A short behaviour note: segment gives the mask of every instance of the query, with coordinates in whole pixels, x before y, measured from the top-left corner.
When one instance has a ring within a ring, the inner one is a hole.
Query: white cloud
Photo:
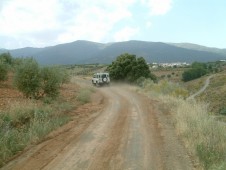
[[[140,31],[138,30],[140,29],[136,28],[126,27],[124,28],[119,31],[115,33],[114,38],[115,41],[125,41],[129,40]]]
[[[16,48],[27,46],[34,46],[38,47],[74,41],[80,39],[101,42],[108,40],[108,41],[119,40],[127,40],[138,33],[141,25],[145,25],[145,23],[140,24],[141,21],[131,22],[136,14],[132,13],[137,4],[143,3],[144,4],[143,8],[148,7],[150,10],[151,15],[164,15],[171,7],[171,0],[94,0],[20,0],[0,0],[0,37],[5,39],[1,41],[0,48],[12,44],[13,44],[11,48],[17,47]],[[9,43],[12,39],[18,41],[18,46],[15,46],[16,42]],[[150,27],[151,23],[147,22],[146,26]],[[3,41],[8,42],[2,45]],[[133,23],[137,23],[137,25],[133,25]]]
[[[112,5],[113,0],[111,3],[105,3],[105,8],[101,8],[100,6],[84,6],[86,7],[80,9],[79,11],[79,15],[75,16],[73,20],[73,24],[66,29],[66,32],[60,35],[58,40],[61,41],[65,42],[72,41],[76,39],[88,39],[94,41],[102,41],[105,37],[111,30],[114,26],[116,24],[122,20],[128,18],[129,18],[133,15],[124,7],[124,9],[122,6],[118,8],[118,4],[115,6]]]
[[[51,29],[55,26],[56,26],[56,22],[54,18],[55,18],[57,6],[56,5],[55,0],[38,0],[40,1],[32,0],[22,0],[20,1],[10,1],[1,12],[0,21],[0,26],[1,24],[0,30],[1,34],[7,35],[28,33],[42,30]]]
[[[143,4],[147,5],[150,9],[150,15],[163,15],[167,13],[172,7],[172,0],[141,0]]]

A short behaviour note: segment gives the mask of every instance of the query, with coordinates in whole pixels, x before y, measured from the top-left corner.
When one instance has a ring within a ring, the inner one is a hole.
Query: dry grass
[[[4,165],[8,159],[14,155],[18,152],[22,150],[28,145],[32,143],[35,143],[43,139],[47,134],[53,130],[69,121],[70,117],[62,113],[69,108],[67,103],[62,103],[56,102],[50,106],[43,104],[41,105],[31,100],[29,101],[12,103],[10,108],[1,113],[0,116],[0,167]]]
[[[221,111],[222,110],[226,108],[226,72],[216,74],[210,81],[210,84],[206,91],[199,96],[198,95],[198,100],[207,102],[209,105],[210,111],[216,114],[220,113]]]
[[[91,98],[91,94],[96,91],[95,90],[94,88],[87,88],[89,87],[80,89],[77,97],[78,101],[79,101],[83,104],[90,102]]]
[[[206,80],[206,76],[202,77],[201,78],[186,82],[183,84],[186,89],[188,90],[190,95],[194,94],[196,92],[204,86]]]
[[[158,93],[161,88],[164,92],[165,87],[162,89],[160,84],[155,86],[159,86],[159,89],[153,88],[145,88],[145,93],[153,98],[153,96],[163,103],[164,107],[169,108],[166,110],[169,110],[173,119],[175,123],[175,128],[178,134],[184,142],[185,146],[191,154],[198,157],[201,165],[205,169],[218,170],[222,170],[226,169],[226,124],[215,120],[213,117],[209,116],[208,112],[208,108],[206,104],[201,102],[193,101],[188,101],[168,95],[164,95],[163,93]]]
[[[163,79],[169,80],[176,83],[181,82],[182,82],[182,74],[186,68],[161,68],[163,69],[151,70],[153,74],[155,74],[158,78],[158,79],[162,80]]]

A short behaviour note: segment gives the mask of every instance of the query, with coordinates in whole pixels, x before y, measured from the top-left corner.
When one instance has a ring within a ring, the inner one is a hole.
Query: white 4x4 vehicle
[[[110,84],[110,80],[109,73],[95,73],[92,79],[92,83],[97,86],[102,85],[109,85]]]

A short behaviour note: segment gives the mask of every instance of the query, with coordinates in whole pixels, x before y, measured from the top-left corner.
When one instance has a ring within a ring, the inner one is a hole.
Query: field
[[[85,65],[70,65],[65,67],[68,68],[69,72],[71,76],[87,75],[91,76],[89,75],[93,75],[94,72],[103,72],[107,67],[106,65],[96,64],[89,64]]]
[[[201,94],[197,99],[201,101],[206,101],[204,102],[209,103],[210,111],[216,114],[220,114],[219,113],[226,115],[226,77],[226,71],[222,72],[214,75],[215,76],[211,79],[210,84],[204,93]]]
[[[30,99],[26,97],[16,89],[13,85],[13,75],[11,72],[7,81],[1,82],[0,87],[0,146],[0,167],[4,165],[7,161],[15,155],[22,152],[26,148],[32,145],[36,144],[49,138],[47,135],[51,132],[70,121],[72,117],[78,121],[84,117],[89,117],[86,112],[92,112],[93,107],[91,108],[86,104],[91,102],[91,95],[95,93],[95,91],[89,88],[83,87],[81,88],[75,81],[62,85],[60,91],[60,96],[56,99],[45,98],[41,100]],[[71,112],[79,109],[84,115],[78,116],[79,112]],[[81,110],[81,106],[83,109]]]
[[[210,79],[210,83],[205,92],[196,97],[196,100],[205,102],[209,104],[209,112],[213,112],[210,114],[217,114],[221,113],[222,114],[226,114],[226,104],[225,106],[226,100],[226,72],[225,67],[222,67],[222,71],[218,73],[210,74],[197,79],[191,81],[185,82],[182,81],[182,73],[188,68],[164,68],[156,70],[152,70],[153,73],[156,74],[160,81],[161,80],[166,80],[172,82],[177,83],[184,87],[188,90],[190,96],[196,92],[203,87],[208,76],[213,75],[213,79]]]
[[[0,83],[0,124],[1,128],[0,135],[1,139],[0,148],[1,152],[0,157],[0,166],[2,166],[15,155],[22,155],[31,146],[39,147],[43,141],[49,144],[35,154],[36,161],[32,158],[20,165],[14,164],[18,167],[24,165],[28,166],[34,162],[36,167],[45,165],[47,160],[42,158],[41,153],[54,162],[47,165],[50,167],[62,167],[64,158],[68,160],[71,167],[75,166],[74,161],[75,159],[79,165],[80,158],[85,160],[88,156],[79,151],[83,148],[91,157],[95,152],[94,162],[86,162],[100,168],[103,163],[106,168],[112,168],[110,161],[116,161],[119,153],[117,149],[128,153],[124,160],[130,160],[125,167],[136,166],[139,164],[134,164],[135,160],[144,166],[148,166],[151,161],[154,166],[166,167],[174,169],[189,167],[194,166],[196,170],[200,168],[209,169],[216,169],[225,168],[225,127],[224,123],[218,122],[212,114],[226,114],[225,102],[226,95],[226,71],[214,74],[207,89],[193,101],[185,101],[186,98],[200,89],[209,75],[185,83],[181,81],[182,74],[185,68],[176,68],[153,70],[151,71],[158,76],[159,80],[158,85],[149,80],[144,82],[141,90],[137,90],[150,98],[150,100],[141,95],[136,94],[132,86],[116,84],[111,87],[96,89],[92,88],[90,80],[94,72],[100,72],[106,69],[106,65],[75,65],[73,66],[67,66],[68,70],[73,77],[70,82],[62,86],[60,90],[60,96],[55,100],[47,98],[40,100],[33,100],[25,98],[22,94],[15,89],[12,82],[13,74],[10,72],[8,81]],[[148,150],[144,148],[159,148],[153,152],[162,151],[158,160],[152,159],[150,154],[150,162],[145,162],[142,158],[142,150]],[[77,148],[77,156],[67,156],[74,147],[71,142],[76,144],[78,142],[82,147]],[[142,141],[139,146],[144,149],[136,150],[140,155],[138,160],[131,150],[137,145],[137,141]],[[56,150],[64,150],[65,145],[69,150],[59,155],[58,159],[53,157]],[[189,154],[184,150],[180,150],[180,144],[176,136],[177,134],[182,141]],[[128,134],[131,136],[131,143],[126,146]],[[102,154],[95,153],[97,146]],[[186,160],[177,155],[186,155]],[[145,135],[145,141],[139,134]],[[155,138],[148,142],[153,134]],[[97,116],[97,121],[93,123],[92,122]],[[172,154],[169,158],[165,154]],[[136,128],[137,123],[141,128]],[[222,115],[221,120],[226,118]],[[152,130],[148,129],[153,125]],[[104,106],[105,111],[101,111]],[[108,116],[112,116],[110,121]],[[132,162],[130,158],[135,158]],[[171,164],[173,159],[175,164]],[[118,164],[120,168],[123,164]],[[177,164],[177,168],[172,166]],[[94,134],[98,135],[95,139]],[[102,142],[101,148],[99,143]],[[134,114],[131,118],[130,114]],[[103,138],[102,134],[106,134]],[[124,145],[126,147],[118,147]],[[74,132],[76,132],[76,139]],[[105,159],[106,162],[101,161]],[[182,162],[185,161],[186,165]]]
[[[182,75],[182,74],[186,68],[160,68],[158,69],[151,69],[152,73],[154,73],[158,78],[158,79],[162,80],[160,79],[165,79],[173,82],[180,83],[181,83]]]

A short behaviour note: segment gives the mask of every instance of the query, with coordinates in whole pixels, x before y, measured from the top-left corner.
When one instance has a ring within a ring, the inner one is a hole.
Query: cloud
[[[119,31],[115,33],[114,38],[115,41],[126,41],[130,40],[133,36],[139,33],[139,29],[138,28],[126,27],[124,28]]]
[[[128,8],[131,5],[136,1],[134,0],[123,0],[119,1],[111,0],[99,0],[95,1],[85,0],[81,1],[77,0],[38,0],[10,0],[6,3],[2,3],[7,1],[1,1],[0,6],[2,9],[0,12],[0,36],[11,37],[14,39],[20,39],[26,43],[30,40],[33,45],[40,45],[45,41],[47,45],[53,43],[62,43],[79,39],[87,39],[93,41],[103,41],[115,25],[121,21],[130,18],[132,15]],[[44,40],[39,37],[34,36],[41,32],[47,36],[50,31],[54,32],[58,32],[52,40],[47,38]]]
[[[0,36],[5,38],[0,42],[8,42],[2,45],[2,47],[12,48],[16,47],[33,46],[39,47],[69,42],[81,39],[100,42],[118,40],[127,40],[131,37],[139,32],[141,26],[140,21],[133,21],[136,14],[133,10],[139,4],[143,4],[143,8],[150,8],[150,15],[162,15],[171,9],[171,0],[97,0],[93,1],[89,0],[0,0]],[[16,40],[17,42],[10,43],[11,40]],[[146,26],[150,27],[150,21]],[[143,23],[144,26],[147,23]],[[10,44],[14,44],[11,47]]]
[[[68,27],[66,29],[65,33],[61,34],[58,38],[59,41],[65,42],[72,41],[75,39],[88,39],[94,41],[102,41],[108,34],[117,23],[132,16],[131,12],[125,7],[127,6],[122,6],[118,3],[116,3],[112,1],[103,2],[102,5],[95,5],[95,1],[93,2],[94,4],[88,5],[84,5],[87,3],[83,1],[84,2],[79,5],[83,6],[79,9],[79,15],[74,16],[74,20],[71,20],[72,24]]]
[[[150,14],[151,16],[158,15],[163,15],[167,13],[172,7],[172,0],[141,0],[143,4],[147,5],[148,6],[150,10]]]

